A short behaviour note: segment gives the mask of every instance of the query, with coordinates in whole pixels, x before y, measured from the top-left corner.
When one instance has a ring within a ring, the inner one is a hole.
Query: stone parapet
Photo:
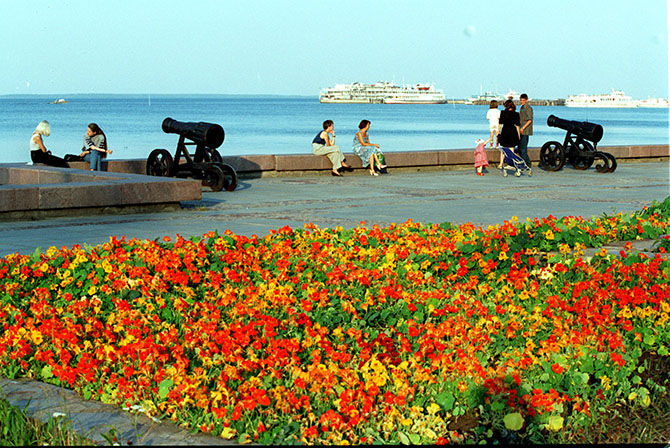
[[[223,156],[223,162],[233,167],[241,177],[271,175],[289,175],[301,172],[315,172],[331,170],[330,161],[324,156],[316,156],[310,153],[297,153],[296,154],[266,155]],[[391,168],[424,168],[429,167],[449,169],[471,169],[474,162],[473,149],[453,150],[437,150],[390,152],[385,154],[387,165]],[[600,146],[598,150],[609,152],[615,156],[619,162],[651,159],[670,160],[670,145],[640,145],[638,146]],[[110,172],[144,174],[146,161],[142,159],[103,160],[103,169]],[[363,166],[359,157],[352,153],[344,152],[347,163],[358,170]],[[487,154],[491,163],[499,163],[500,151],[487,149]],[[529,148],[529,156],[533,162],[539,162],[540,148]],[[89,165],[85,162],[74,162],[69,164],[74,168],[86,169]]]

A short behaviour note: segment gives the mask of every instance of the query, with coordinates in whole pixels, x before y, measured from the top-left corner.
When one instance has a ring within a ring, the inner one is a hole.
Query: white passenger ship
[[[633,108],[638,107],[640,101],[634,101],[631,97],[626,95],[622,90],[613,90],[607,94],[591,95],[583,94],[575,95],[571,95],[566,99],[565,106],[570,107],[582,107],[605,108]]]
[[[356,82],[351,84],[340,84],[324,89],[320,92],[319,99],[321,103],[375,103],[398,104],[439,104],[446,103],[446,98],[444,94],[441,90],[437,89],[431,84],[419,84],[408,86],[407,85],[399,86],[389,82],[380,82],[373,84],[364,84]]]

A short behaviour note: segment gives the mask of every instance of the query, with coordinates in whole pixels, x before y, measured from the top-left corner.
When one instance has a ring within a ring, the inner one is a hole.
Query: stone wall
[[[299,172],[316,172],[330,170],[332,166],[326,156],[315,156],[308,152],[298,154],[270,155],[226,156],[222,150],[224,163],[231,165],[241,177],[250,176],[264,176],[293,175]],[[415,169],[471,169],[474,162],[473,150],[435,150],[411,151],[409,152],[390,152],[385,154],[388,168]],[[619,162],[649,160],[670,160],[670,145],[645,145],[643,146],[604,146],[597,149],[613,154]],[[145,174],[145,159],[115,160],[103,160],[103,169],[111,172]],[[345,152],[346,161],[355,168],[363,168],[360,158],[352,153]],[[529,156],[536,165],[539,160],[539,148],[529,148]],[[500,155],[498,151],[487,150],[490,163],[498,163]],[[89,165],[85,162],[70,163],[73,168],[86,169]]]

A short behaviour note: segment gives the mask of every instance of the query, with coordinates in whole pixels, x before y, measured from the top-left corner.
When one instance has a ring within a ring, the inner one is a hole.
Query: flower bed
[[[646,373],[644,360],[650,356],[667,360],[669,343],[670,265],[662,245],[654,258],[624,249],[617,258],[602,250],[592,257],[580,257],[573,252],[618,240],[660,237],[670,226],[670,198],[642,212],[589,219],[575,217],[516,220],[484,229],[471,225],[424,225],[410,221],[400,225],[326,229],[307,224],[304,229],[281,228],[264,237],[209,233],[200,238],[154,241],[117,239],[95,247],[53,248],[27,256],[12,254],[0,260],[0,373],[11,378],[29,376],[77,390],[83,397],[140,409],[156,418],[170,418],[191,428],[244,442],[273,443],[437,443],[486,440],[546,442],[568,440],[570,434],[588,427],[606,406],[623,401],[630,407],[647,407],[652,400],[667,396],[666,383]]]

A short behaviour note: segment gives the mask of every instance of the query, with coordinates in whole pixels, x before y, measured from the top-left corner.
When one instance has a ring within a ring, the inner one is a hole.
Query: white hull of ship
[[[446,103],[446,99],[443,93],[432,86],[427,84],[417,84],[414,86],[398,86],[392,83],[386,82],[381,82],[374,84],[362,84],[358,83],[348,84],[338,84],[333,88],[329,88],[322,90],[319,99],[321,103],[382,104],[437,104]]]
[[[392,98],[384,100],[384,104],[442,104],[446,103],[446,99],[444,100],[411,100],[395,99]]]

